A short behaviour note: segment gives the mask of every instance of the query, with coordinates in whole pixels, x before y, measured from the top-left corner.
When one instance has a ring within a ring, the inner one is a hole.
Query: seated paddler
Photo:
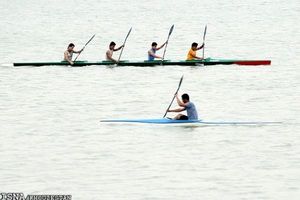
[[[70,63],[72,65],[75,63],[72,61],[73,53],[77,53],[77,54],[82,52],[82,50],[76,51],[74,49],[75,45],[72,43],[70,43],[67,48],[67,49],[64,53],[64,61],[66,61]]]
[[[116,62],[118,61],[111,56],[113,56],[113,52],[116,51],[118,51],[124,47],[124,45],[119,46],[121,47],[115,48],[116,44],[116,43],[112,41],[109,45],[109,48],[106,53],[106,60],[109,61]]]
[[[185,60],[200,60],[204,59],[202,57],[198,57],[196,51],[197,51],[203,48],[204,47],[204,43],[199,47],[198,48],[198,43],[194,42],[193,44],[192,42],[191,48],[188,53],[187,55],[187,59]]]
[[[187,115],[182,114],[180,113],[176,115],[173,119],[176,120],[198,120],[198,114],[195,106],[194,103],[190,102],[190,99],[188,94],[184,94],[181,96],[181,100],[179,99],[178,94],[175,94],[175,95],[179,108],[175,109],[169,109],[168,112],[179,112],[186,111],[187,113]]]
[[[154,58],[161,59],[163,58],[161,57],[156,55],[156,51],[157,51],[164,47],[166,43],[166,42],[161,45],[162,46],[157,47],[158,44],[155,42],[153,42],[151,46],[151,48],[148,52],[148,61],[153,61],[156,59]]]

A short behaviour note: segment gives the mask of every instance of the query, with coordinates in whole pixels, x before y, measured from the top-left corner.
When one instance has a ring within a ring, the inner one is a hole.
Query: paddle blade
[[[126,37],[126,40],[130,34],[132,30],[132,27],[131,27]]]
[[[174,28],[174,24],[173,24],[170,29],[169,32],[169,37],[172,33]]]
[[[206,33],[207,29],[207,25],[206,25],[204,30],[203,39],[203,45],[205,42]],[[204,45],[202,52],[202,58],[204,59],[205,46]]]
[[[204,30],[203,41],[204,43],[205,40],[207,28],[207,25],[206,25]]]
[[[179,83],[177,93],[182,83],[184,75],[182,75],[182,76]]]

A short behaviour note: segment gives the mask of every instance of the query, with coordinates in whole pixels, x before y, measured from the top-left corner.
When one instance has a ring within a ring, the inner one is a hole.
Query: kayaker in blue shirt
[[[160,47],[157,47],[157,43],[155,42],[153,42],[151,46],[151,48],[148,52],[148,61],[153,61],[156,59],[154,58],[162,59],[162,57],[156,55],[156,51],[157,51],[164,47],[166,43],[167,42],[163,43]]]
[[[198,120],[198,116],[196,108],[194,104],[195,103],[190,102],[188,94],[184,94],[180,97],[182,97],[182,101],[179,99],[178,94],[175,94],[177,102],[180,107],[181,108],[173,109],[169,109],[168,112],[181,112],[185,110],[187,111],[187,115],[181,114],[179,114],[172,119],[179,120]]]

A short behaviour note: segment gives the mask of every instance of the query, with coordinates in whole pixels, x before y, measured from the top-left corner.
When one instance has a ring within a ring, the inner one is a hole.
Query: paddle
[[[178,87],[172,100],[165,113],[163,117],[164,119],[165,117],[167,114],[167,113],[171,106],[175,98],[175,96],[178,92],[180,88],[181,84],[183,80],[183,74],[182,76],[179,83]]]
[[[75,62],[81,53],[85,48],[91,41],[95,36],[97,34],[94,34],[88,41],[84,46],[81,51],[74,60],[73,62]]]
[[[165,48],[163,53],[162,62],[164,59],[165,55],[168,43],[171,33],[172,34],[174,27],[174,25],[172,25],[169,31],[169,32],[166,43]]]
[[[124,41],[123,46],[118,59],[117,61],[117,65],[118,64],[121,58],[123,52],[124,46],[126,42],[128,37],[129,37],[130,33],[131,33],[132,27],[131,27]]]
[[[203,56],[202,56],[204,60],[204,55],[205,43],[204,45],[205,41],[205,38],[207,29],[207,25],[206,25],[204,30],[203,41],[204,46],[203,47]]]

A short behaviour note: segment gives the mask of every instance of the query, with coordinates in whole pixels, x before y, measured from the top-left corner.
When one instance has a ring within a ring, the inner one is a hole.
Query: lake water
[[[77,0],[15,0],[5,1],[0,2],[0,59],[0,192],[23,192],[27,194],[70,194],[76,199],[247,199],[300,199],[300,137],[299,133],[300,99],[300,38],[299,23],[300,2],[295,0],[281,1],[266,0],[224,1],[167,0],[163,1]],[[61,66],[29,67],[12,67],[12,62],[35,61],[60,61],[68,43],[73,42],[79,50],[91,36],[96,33],[96,37],[86,48],[78,60],[102,61],[110,40],[121,45],[131,25],[133,29],[121,58],[128,60],[144,60],[151,43],[155,41],[160,44],[166,40],[171,24],[175,24],[166,55],[167,59],[183,60],[192,42],[202,42],[204,26],[208,25],[205,56],[217,58],[272,59],[272,66],[218,66],[198,67],[162,66],[146,68],[138,67],[111,67],[92,66],[76,68]],[[180,78],[184,73],[184,79],[179,93],[189,93],[202,119],[209,121],[280,121],[284,124],[261,126],[205,126],[195,127],[185,126],[100,124],[100,119],[133,118],[158,118],[162,117],[175,92]]]

